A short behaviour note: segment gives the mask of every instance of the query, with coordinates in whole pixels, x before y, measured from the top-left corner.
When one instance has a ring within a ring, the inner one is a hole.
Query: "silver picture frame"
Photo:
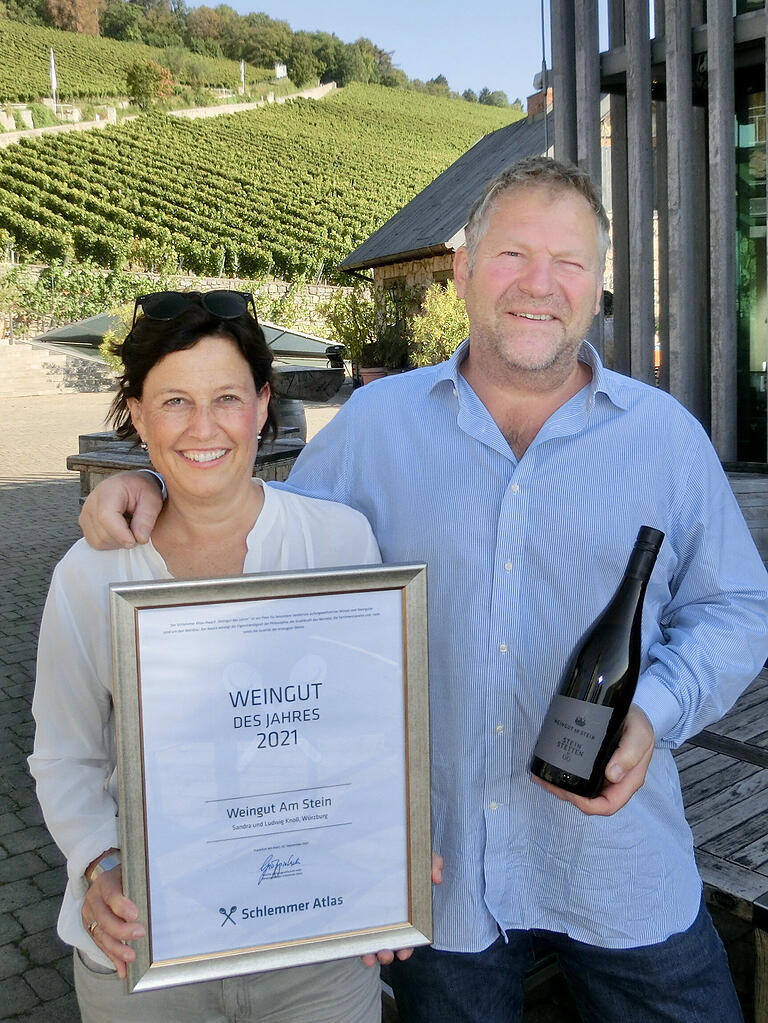
[[[128,965],[127,990],[141,991],[426,944],[432,935],[426,592],[426,565],[412,564],[269,573],[223,579],[116,584],[110,587],[123,892],[137,905],[147,936],[133,943],[136,956]],[[337,889],[350,885],[357,894],[319,911],[308,869],[299,864],[309,856],[316,876],[333,877]],[[299,665],[301,678],[322,670],[323,682],[283,685],[262,672],[260,654]],[[293,697],[307,697],[304,709],[246,715],[238,704]],[[305,792],[304,805],[325,807],[327,813],[279,817],[278,806],[299,807],[299,792]],[[259,678],[259,687],[241,689],[217,680],[226,676]],[[291,714],[308,719],[294,728],[266,729],[265,721],[291,722]],[[186,675],[199,680],[195,696],[188,693]],[[238,764],[248,761],[248,782],[241,781]],[[365,735],[348,744],[343,731]],[[375,866],[390,840],[393,852]],[[205,895],[211,885],[228,896]],[[289,803],[276,778],[293,794]],[[242,729],[259,721],[258,731]]]

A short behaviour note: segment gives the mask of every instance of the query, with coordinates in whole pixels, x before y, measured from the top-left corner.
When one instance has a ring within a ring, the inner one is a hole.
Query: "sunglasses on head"
[[[204,293],[196,291],[185,292],[177,291],[164,291],[138,296],[135,301],[132,325],[132,330],[140,307],[145,317],[162,321],[171,320],[191,308],[199,306],[212,315],[221,319],[236,319],[247,312],[249,303],[253,311],[253,318],[257,319],[256,309],[252,293],[220,289]]]

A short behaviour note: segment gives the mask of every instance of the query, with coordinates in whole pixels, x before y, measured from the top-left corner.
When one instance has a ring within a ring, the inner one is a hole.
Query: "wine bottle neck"
[[[630,578],[643,581],[647,583],[650,577],[657,558],[658,550],[650,550],[639,545],[634,548],[627,566],[625,574],[625,578]]]

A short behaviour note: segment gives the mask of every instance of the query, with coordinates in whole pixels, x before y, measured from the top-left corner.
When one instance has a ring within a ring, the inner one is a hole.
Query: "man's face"
[[[465,247],[456,252],[454,268],[457,293],[465,299],[470,325],[471,360],[489,373],[507,369],[526,372],[562,370],[575,366],[577,351],[599,307],[602,291],[602,269],[599,256],[596,218],[587,200],[574,191],[556,191],[535,185],[508,192],[495,203],[491,211],[487,231],[478,243],[471,272]]]

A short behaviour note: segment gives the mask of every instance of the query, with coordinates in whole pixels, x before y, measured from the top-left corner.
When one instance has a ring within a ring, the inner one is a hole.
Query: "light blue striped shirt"
[[[697,421],[667,394],[604,369],[586,343],[580,357],[592,367],[592,381],[549,418],[519,461],[458,369],[467,341],[449,362],[390,378],[360,389],[303,452],[289,480],[292,489],[352,505],[368,516],[386,562],[425,560],[428,564],[433,843],[445,861],[444,883],[434,890],[436,947],[477,952],[509,928],[544,928],[604,947],[629,947],[657,942],[688,927],[696,917],[701,889],[670,749],[722,715],[758,671],[768,653],[766,574],[709,439]],[[642,789],[613,817],[588,817],[534,785],[528,770],[532,747],[567,658],[580,636],[614,594],[641,524],[660,528],[666,535],[647,593],[643,621],[643,669],[636,699],[654,726],[658,743]]]

